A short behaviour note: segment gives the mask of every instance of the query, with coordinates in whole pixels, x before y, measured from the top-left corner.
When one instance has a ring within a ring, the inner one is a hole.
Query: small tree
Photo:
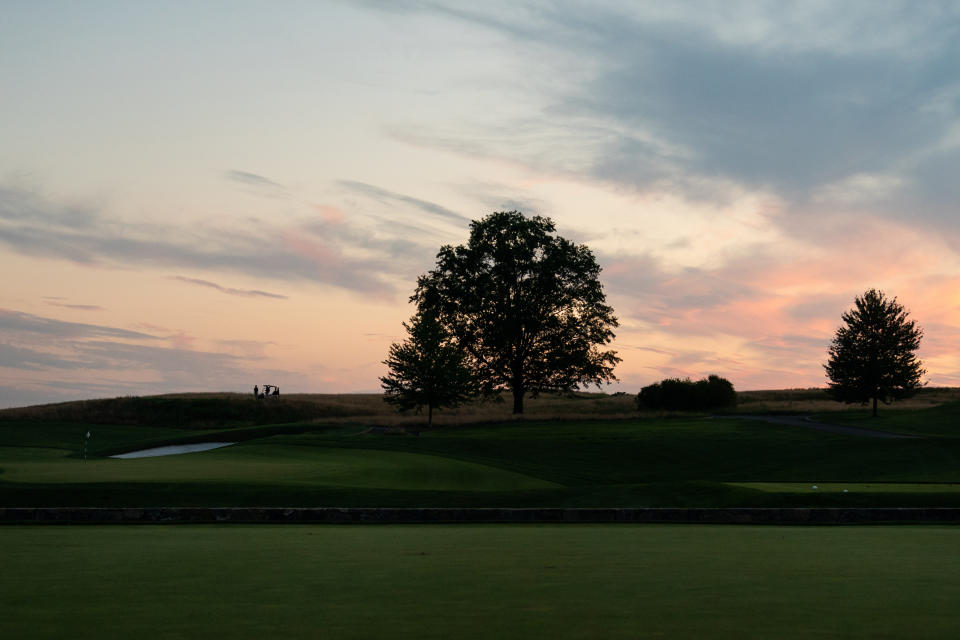
[[[438,322],[435,315],[421,312],[415,315],[408,324],[402,323],[409,336],[404,342],[392,344],[385,364],[389,367],[389,375],[379,378],[385,392],[384,401],[395,405],[402,410],[428,408],[428,425],[432,425],[433,408],[445,406],[454,407],[477,394],[477,386],[470,371],[464,366],[464,354],[450,339],[449,335]]]
[[[914,395],[922,386],[920,379],[925,372],[915,354],[919,347],[922,331],[895,298],[889,301],[882,292],[872,289],[856,299],[854,308],[842,314],[844,325],[838,328],[828,352],[829,360],[824,366],[829,379],[828,394],[837,401],[866,404],[873,400],[873,416],[877,416],[877,399],[882,400],[885,404]]]
[[[579,387],[617,380],[612,371],[621,358],[605,348],[612,340],[618,323],[606,301],[599,278],[600,268],[590,249],[555,235],[555,224],[548,218],[537,216],[527,218],[517,211],[497,212],[472,223],[467,245],[441,247],[435,269],[420,278],[412,299],[420,309],[433,312],[466,354],[466,361],[488,395],[509,389],[513,396],[513,414],[522,414],[524,395],[550,391],[569,391]]]

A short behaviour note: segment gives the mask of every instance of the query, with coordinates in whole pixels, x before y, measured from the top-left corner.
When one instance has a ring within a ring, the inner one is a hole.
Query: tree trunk
[[[523,410],[524,390],[521,388],[516,388],[516,386],[513,390],[513,401],[514,399],[513,414],[515,415],[519,414],[523,414]]]
[[[432,403],[428,403],[428,427],[432,427],[432,421],[433,405]]]
[[[877,399],[875,396],[873,399],[873,404],[872,415],[874,418],[877,417]]]

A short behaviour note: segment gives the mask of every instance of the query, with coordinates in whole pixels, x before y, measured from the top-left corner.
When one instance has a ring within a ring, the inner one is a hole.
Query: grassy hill
[[[388,406],[381,407],[380,396],[372,394],[316,395],[292,395],[258,401],[252,395],[231,393],[190,393],[139,397],[135,396],[76,401],[0,410],[0,421],[50,421],[124,425],[146,425],[193,429],[197,428],[270,424],[336,418],[370,416],[388,413]]]
[[[960,416],[958,412],[959,401],[953,401],[927,407],[921,410],[901,411],[882,411],[875,419],[869,410],[860,409],[839,413],[819,414],[815,417],[821,421],[861,428],[865,428],[926,437],[944,436],[951,437],[960,434]]]
[[[396,419],[375,396],[297,396],[270,404],[226,393],[92,401],[4,411],[0,423],[0,506],[888,506],[960,506],[960,402],[888,412],[866,424],[857,411],[821,415],[821,419],[923,435],[917,438],[886,440],[842,435],[731,417],[639,415],[622,411],[625,398],[595,395],[572,398],[542,398],[532,405],[543,414],[566,418],[536,419],[536,413],[522,420],[482,420],[503,407],[494,404],[446,418],[460,421],[422,432],[418,416]],[[169,444],[201,441],[239,442],[226,448],[180,456],[121,460],[108,458],[109,454]],[[80,456],[86,432],[90,433],[87,461]],[[583,419],[578,416],[598,406],[598,417]],[[787,401],[768,397],[764,402],[804,402],[787,394]],[[217,420],[216,407],[224,408],[226,419]],[[341,415],[318,417],[322,410]]]

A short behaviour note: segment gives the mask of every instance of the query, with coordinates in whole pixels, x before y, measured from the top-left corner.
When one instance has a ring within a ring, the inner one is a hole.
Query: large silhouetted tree
[[[829,379],[828,392],[834,400],[850,403],[873,403],[873,416],[877,416],[877,399],[885,403],[912,396],[922,385],[920,378],[925,372],[915,354],[919,347],[922,331],[895,298],[889,301],[882,292],[872,289],[856,299],[854,308],[842,314],[843,325],[837,331],[829,349],[829,360],[824,366]]]
[[[435,269],[420,278],[412,299],[422,311],[433,312],[462,349],[484,392],[489,394],[508,389],[513,393],[513,413],[522,414],[524,395],[548,391],[568,391],[583,386],[616,380],[612,369],[620,360],[614,351],[603,349],[615,337],[612,331],[618,324],[598,278],[600,269],[590,249],[557,236],[551,219],[538,216],[527,218],[517,211],[495,213],[472,223],[467,245],[441,247]]]
[[[420,312],[412,318],[409,324],[403,323],[409,337],[402,343],[392,343],[385,363],[389,369],[388,375],[380,378],[385,393],[384,400],[403,409],[419,409],[425,405],[428,409],[428,425],[432,425],[433,409],[437,407],[456,406],[476,395],[478,388],[472,373],[465,365],[463,352],[451,341],[451,337],[438,322],[435,315],[428,312]]]

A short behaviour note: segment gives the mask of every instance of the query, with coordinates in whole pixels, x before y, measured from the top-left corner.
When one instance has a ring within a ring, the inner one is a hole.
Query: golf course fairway
[[[960,627],[960,529],[946,526],[790,527],[615,525],[184,526],[6,526],[0,529],[4,577],[0,584],[0,637],[17,639],[131,637],[140,639],[198,637],[265,638],[643,638],[953,638]]]

